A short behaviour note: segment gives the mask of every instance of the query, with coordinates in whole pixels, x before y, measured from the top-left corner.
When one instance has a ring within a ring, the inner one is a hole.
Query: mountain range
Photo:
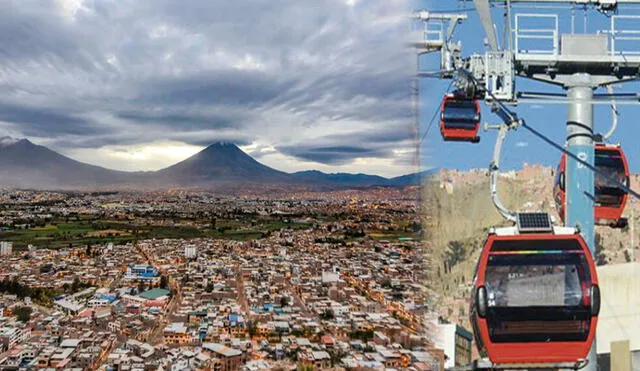
[[[374,175],[341,173],[329,174],[314,170],[288,173],[277,170],[260,163],[244,152],[233,143],[221,142],[214,143],[198,153],[169,167],[156,171],[136,172],[118,171],[83,163],[64,156],[48,148],[33,143],[26,139],[17,139],[5,137],[0,139],[0,185],[18,188],[49,189],[68,189],[147,188],[159,189],[174,187],[191,187],[208,188],[223,185],[245,184],[298,185],[336,189],[343,188],[373,186],[385,186],[400,187],[417,185],[427,172],[418,173],[392,178],[386,178]]]

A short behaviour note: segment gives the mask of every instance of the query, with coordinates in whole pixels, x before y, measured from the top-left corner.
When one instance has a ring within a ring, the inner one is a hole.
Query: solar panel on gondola
[[[476,143],[480,140],[477,134],[480,126],[480,107],[477,99],[469,99],[452,94],[444,95],[441,107],[441,113],[440,128],[442,136],[445,141],[457,141],[472,142]]]
[[[490,234],[483,248],[475,273],[470,316],[478,348],[483,356],[487,356],[495,364],[556,363],[578,363],[586,358],[594,339],[600,303],[600,297],[594,261],[583,239],[574,229],[565,228],[565,234],[553,232],[522,234]],[[544,223],[541,215],[534,215],[531,220],[537,228]]]
[[[548,213],[540,212],[530,212],[528,213],[518,213],[517,216],[517,221],[516,219],[518,230],[521,232],[548,232],[552,231],[552,225],[551,220]]]
[[[607,175],[607,177],[595,173],[594,190],[595,201],[594,210],[596,223],[603,225],[608,225],[621,227],[625,225],[626,220],[622,218],[622,214],[626,205],[628,195],[626,191],[610,180],[606,177],[614,179],[623,184],[629,186],[629,170],[627,161],[623,151],[619,146],[609,145],[599,143],[595,145],[595,155],[594,164],[596,168]],[[558,211],[562,220],[565,218],[566,196],[565,191],[566,166],[567,160],[566,155],[563,155],[557,170],[554,187],[554,197]]]

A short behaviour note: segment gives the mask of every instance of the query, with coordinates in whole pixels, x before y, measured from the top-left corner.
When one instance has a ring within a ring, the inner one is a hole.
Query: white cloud
[[[57,6],[60,14],[68,20],[73,22],[76,18],[76,14],[83,6],[84,0],[56,0],[55,3]]]
[[[83,149],[74,149],[66,152],[65,154],[80,161],[109,168],[129,171],[152,170],[158,170],[183,160],[195,154],[204,148],[179,142],[167,141],[156,142],[126,146],[117,145],[105,146],[98,149],[85,148]]]
[[[288,156],[278,153],[274,153],[263,157],[259,160],[266,165],[287,172],[293,172],[307,170],[317,170],[329,173],[347,172],[348,173],[361,173],[374,174],[386,177],[393,177],[410,173],[416,172],[417,168],[411,165],[399,166],[395,163],[393,158],[388,158],[384,159],[378,158],[356,158],[353,163],[341,165],[331,165],[331,166],[309,161],[301,161],[292,156]]]

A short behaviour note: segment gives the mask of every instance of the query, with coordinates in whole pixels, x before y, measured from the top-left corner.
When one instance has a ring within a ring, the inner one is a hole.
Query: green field
[[[381,240],[396,241],[400,239],[407,239],[407,238],[415,240],[420,240],[420,235],[415,232],[408,232],[386,231],[377,231],[366,234],[369,236],[377,240]]]
[[[138,225],[117,220],[81,220],[73,222],[52,222],[46,226],[27,229],[19,229],[4,231],[0,231],[0,240],[13,241],[15,250],[24,250],[29,244],[39,247],[44,247],[56,249],[64,247],[112,242],[117,244],[131,242],[136,240],[156,238],[190,238],[207,237],[234,240],[251,240],[263,238],[267,232],[285,228],[300,229],[308,228],[308,224],[302,223],[285,222],[277,219],[245,220],[232,219],[228,220],[218,219],[214,228],[207,226],[205,221],[193,226]]]

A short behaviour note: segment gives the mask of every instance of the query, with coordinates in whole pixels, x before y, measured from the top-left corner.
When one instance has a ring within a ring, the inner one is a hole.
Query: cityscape
[[[431,282],[434,262],[427,259],[429,222],[423,202],[424,180],[436,170],[425,163],[429,155],[419,150],[421,127],[417,127],[408,89],[414,77],[415,52],[402,41],[408,36],[408,13],[414,5],[404,0],[369,2],[357,0],[277,0],[224,1],[0,0],[0,323],[0,371],[64,370],[137,371],[369,370],[442,371],[472,358],[472,335],[438,309],[439,286]]]
[[[3,348],[1,370],[40,368],[108,370],[167,369],[255,370],[260,369],[395,369],[431,370],[444,355],[433,343],[429,334],[438,325],[427,316],[421,221],[417,212],[419,187],[381,188],[325,192],[290,194],[285,198],[249,198],[188,191],[105,193],[22,191],[2,190],[2,247],[0,263],[0,304],[3,310],[0,338]]]
[[[640,100],[640,0],[316,0],[309,2],[294,0],[135,0],[0,0],[0,371],[494,371],[640,371],[640,245],[640,171],[633,118]]]

